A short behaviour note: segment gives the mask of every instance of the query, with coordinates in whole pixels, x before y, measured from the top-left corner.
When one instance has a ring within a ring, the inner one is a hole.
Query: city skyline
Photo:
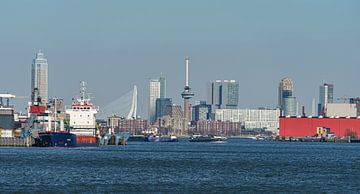
[[[357,77],[356,72],[360,70],[358,53],[360,49],[358,36],[359,26],[356,21],[359,15],[356,8],[360,3],[356,1],[350,1],[346,3],[322,1],[310,1],[294,2],[280,1],[262,2],[261,6],[258,1],[245,2],[229,1],[225,3],[212,2],[203,7],[203,2],[192,2],[190,7],[184,2],[171,4],[161,1],[137,3],[109,1],[105,4],[94,2],[88,2],[86,7],[80,8],[81,1],[71,3],[67,1],[52,3],[44,1],[36,4],[22,1],[23,7],[17,2],[6,1],[0,9],[1,21],[4,31],[0,38],[3,68],[8,72],[0,78],[1,90],[21,96],[29,96],[29,74],[34,53],[41,49],[45,54],[49,62],[49,97],[58,96],[63,98],[68,105],[77,91],[77,83],[81,80],[87,81],[97,104],[104,105],[128,91],[135,84],[139,86],[139,106],[147,106],[147,81],[149,77],[154,77],[162,72],[168,79],[168,96],[177,104],[183,104],[180,95],[183,84],[183,58],[190,55],[192,62],[192,91],[197,94],[194,100],[206,100],[206,82],[218,79],[234,79],[240,82],[240,108],[254,108],[264,106],[275,107],[277,103],[277,84],[280,79],[287,76],[292,78],[296,83],[296,95],[300,105],[305,105],[307,114],[311,109],[312,98],[318,99],[318,86],[325,81],[336,84],[336,97],[346,95],[355,97],[360,95],[356,89]],[[11,21],[6,20],[11,10],[18,10]],[[19,109],[25,108],[26,102],[16,100]],[[108,93],[108,88],[117,88],[116,92]],[[186,6],[187,14],[183,16],[183,11]],[[44,11],[33,13],[37,8]]]

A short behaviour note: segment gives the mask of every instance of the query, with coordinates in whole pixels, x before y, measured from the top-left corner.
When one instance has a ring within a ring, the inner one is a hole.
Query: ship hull
[[[159,140],[161,142],[178,142],[179,141],[177,137],[160,137]]]
[[[147,141],[147,137],[144,135],[131,135],[128,140],[128,141],[132,141],[141,142]]]
[[[95,147],[99,146],[100,142],[99,138],[98,138],[94,136],[76,136],[76,147]]]
[[[38,136],[35,140],[35,145],[33,146],[42,147],[76,147],[77,143],[76,139],[76,135],[75,135],[71,133],[63,132],[46,132],[44,133],[39,133],[39,138]]]

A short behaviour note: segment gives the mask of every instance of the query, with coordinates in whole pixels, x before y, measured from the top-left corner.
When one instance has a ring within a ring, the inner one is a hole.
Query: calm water
[[[179,192],[183,193],[194,192],[251,192],[332,192],[341,193],[360,192],[360,144],[263,142],[248,140],[231,139],[224,143],[192,143],[185,141],[174,143],[163,143],[131,142],[126,146],[117,147],[113,146],[94,148],[0,148],[0,192],[31,192],[42,193],[59,192],[63,193],[76,192],[91,193],[106,192]]]

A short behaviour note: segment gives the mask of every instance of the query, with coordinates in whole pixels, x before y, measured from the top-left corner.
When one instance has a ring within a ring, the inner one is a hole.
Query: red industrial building
[[[281,137],[299,137],[314,136],[317,132],[317,128],[322,127],[329,128],[331,133],[332,133],[336,136],[341,137],[353,135],[351,136],[360,136],[360,118],[324,118],[312,117],[314,118],[306,117],[281,117],[279,122],[280,128],[279,132]]]

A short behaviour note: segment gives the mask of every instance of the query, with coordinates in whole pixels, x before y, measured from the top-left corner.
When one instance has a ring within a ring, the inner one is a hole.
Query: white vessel
[[[98,134],[96,127],[96,118],[95,116],[98,112],[99,108],[90,103],[91,99],[87,92],[86,88],[86,84],[83,80],[80,83],[81,86],[80,91],[80,97],[76,98],[72,104],[71,107],[66,109],[66,114],[68,114],[70,118],[69,125],[70,129],[70,133],[76,134],[77,138],[77,146],[88,145],[96,145],[98,142],[97,134]]]

